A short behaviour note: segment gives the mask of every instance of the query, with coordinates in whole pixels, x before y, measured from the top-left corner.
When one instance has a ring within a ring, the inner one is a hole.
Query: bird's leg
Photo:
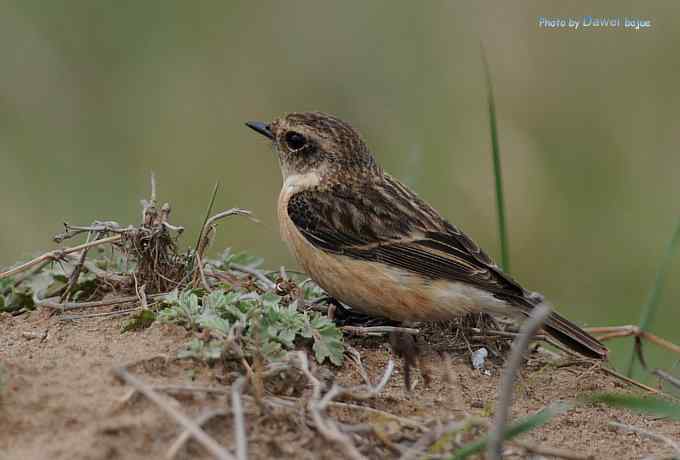
[[[431,381],[431,371],[422,351],[424,347],[421,342],[423,337],[400,331],[394,331],[389,334],[392,352],[403,359],[404,382],[407,390],[411,390],[411,371],[414,367],[419,369],[423,378],[425,385],[429,385]],[[333,297],[328,296],[318,300],[316,303],[325,303],[329,305],[329,317],[338,327],[347,326],[360,326],[364,327],[379,326],[406,326],[402,322],[388,319],[380,316],[369,315],[352,310]]]
[[[419,351],[418,346],[412,335],[399,332],[392,332],[390,335],[390,343],[393,351],[396,355],[401,357],[403,361],[403,366],[404,382],[406,389],[410,391],[411,387],[411,369],[416,366]]]
[[[402,357],[403,361],[404,384],[407,390],[411,391],[411,369],[417,367],[420,371],[426,386],[429,386],[431,379],[431,374],[429,366],[422,353],[423,345],[422,340],[419,340],[420,336],[414,336],[414,335],[398,331],[395,331],[390,334],[390,342],[393,352],[398,356]]]

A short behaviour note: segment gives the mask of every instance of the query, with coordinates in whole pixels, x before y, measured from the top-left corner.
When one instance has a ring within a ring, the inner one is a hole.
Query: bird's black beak
[[[245,125],[262,135],[268,138],[273,140],[273,134],[268,124],[262,122],[256,121],[245,122]]]

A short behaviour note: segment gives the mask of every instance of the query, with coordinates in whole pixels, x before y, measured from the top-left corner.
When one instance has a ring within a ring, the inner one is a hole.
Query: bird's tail
[[[609,350],[602,343],[578,326],[560,315],[553,311],[548,317],[543,326],[544,330],[568,348],[585,356],[598,359],[606,359]]]

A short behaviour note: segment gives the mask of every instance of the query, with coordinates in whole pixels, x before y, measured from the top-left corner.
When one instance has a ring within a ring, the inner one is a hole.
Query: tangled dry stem
[[[255,220],[247,209],[235,208],[220,212],[206,219],[197,246],[198,250],[184,254],[179,254],[176,240],[185,228],[169,223],[171,205],[165,202],[159,209],[156,194],[156,180],[152,173],[151,180],[151,196],[149,200],[142,200],[142,213],[140,225],[123,227],[119,223],[109,220],[102,221],[98,220],[87,226],[64,223],[65,231],[54,236],[55,242],[61,243],[80,235],[87,235],[87,242],[75,246],[53,250],[13,268],[0,272],[0,279],[14,277],[20,273],[38,269],[51,262],[65,262],[73,267],[68,277],[68,283],[57,298],[35,299],[37,305],[62,310],[110,305],[131,302],[147,298],[176,289],[182,289],[194,280],[200,280],[206,289],[211,290],[204,269],[204,255],[219,220],[232,215],[245,215]],[[96,276],[99,292],[113,291],[114,296],[102,301],[95,301],[91,298],[84,302],[68,302],[70,294],[83,272],[90,272]],[[119,254],[131,271],[116,272],[102,269],[87,258],[87,252],[95,247],[110,246],[115,253]]]

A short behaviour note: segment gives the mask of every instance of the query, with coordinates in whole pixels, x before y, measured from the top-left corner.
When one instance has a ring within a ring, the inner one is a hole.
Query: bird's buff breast
[[[450,319],[463,313],[492,309],[504,311],[507,307],[487,293],[467,284],[442,280],[430,280],[409,272],[380,263],[363,261],[340,255],[328,253],[315,247],[306,240],[289,217],[287,211],[287,202],[292,193],[284,187],[279,198],[278,215],[282,238],[303,269],[330,295],[357,310],[373,315],[377,315],[400,321],[443,320]]]

